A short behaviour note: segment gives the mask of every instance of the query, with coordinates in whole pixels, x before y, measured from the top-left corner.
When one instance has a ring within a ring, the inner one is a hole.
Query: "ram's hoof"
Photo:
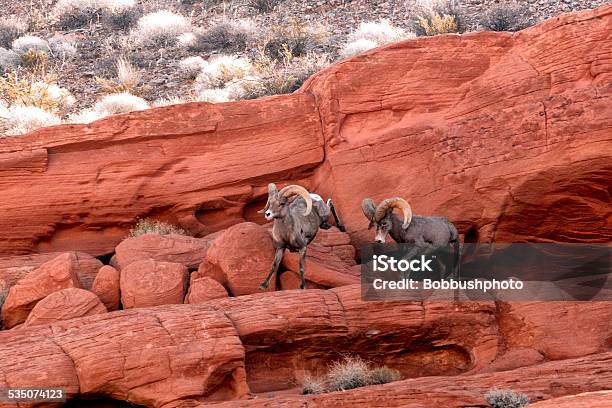
[[[261,284],[259,287],[260,290],[266,290],[268,287],[268,285],[266,284]]]

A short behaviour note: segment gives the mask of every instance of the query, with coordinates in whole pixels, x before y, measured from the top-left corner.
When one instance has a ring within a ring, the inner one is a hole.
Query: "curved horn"
[[[298,195],[302,197],[306,202],[307,207],[303,215],[306,216],[310,214],[312,209],[312,199],[309,193],[305,188],[298,185],[289,185],[282,188],[279,192],[279,194],[287,198],[294,195]]]
[[[404,199],[397,197],[384,199],[378,206],[375,211],[375,220],[379,221],[385,216],[386,212],[390,209],[398,208],[402,210],[404,217],[403,228],[406,229],[409,225],[411,221],[412,217],[412,211],[410,206]]]
[[[269,206],[269,202],[270,196],[276,193],[277,192],[277,188],[275,184],[273,183],[269,183],[268,186],[268,199],[264,208],[256,212],[259,213],[263,213],[267,210]]]

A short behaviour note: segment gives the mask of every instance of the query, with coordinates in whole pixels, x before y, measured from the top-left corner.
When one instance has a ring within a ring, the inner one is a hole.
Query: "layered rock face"
[[[390,45],[336,64],[315,76],[296,94],[228,104],[188,104],[111,117],[87,126],[70,124],[0,141],[0,253],[0,292],[9,291],[2,312],[4,328],[0,337],[0,387],[66,386],[70,397],[107,397],[152,407],[194,407],[224,401],[232,406],[325,406],[486,407],[483,395],[491,388],[509,388],[527,393],[535,406],[606,406],[612,385],[612,309],[608,302],[362,302],[355,248],[373,238],[360,208],[362,198],[381,199],[399,194],[411,202],[415,213],[446,215],[458,226],[465,242],[512,241],[609,242],[612,118],[611,5],[595,10],[567,15],[518,33],[482,33],[421,38]],[[270,269],[275,248],[258,210],[265,205],[267,182],[302,184],[333,200],[349,232],[323,229],[309,247],[305,270],[309,291],[291,290],[299,285],[297,256],[286,253],[280,275],[265,293],[257,288]],[[390,384],[315,396],[299,396],[299,386],[307,376],[320,374],[345,354],[357,354],[372,363],[400,370],[403,380]],[[178,224],[195,236],[149,234],[125,239],[130,228],[138,217],[152,217]],[[93,257],[113,254],[110,267]]]
[[[69,125],[44,129],[24,136],[4,139],[0,145],[0,185],[4,198],[0,204],[0,251],[5,255],[78,249],[95,256],[112,252],[138,217],[151,216],[176,223],[199,237],[243,221],[264,221],[256,211],[264,205],[267,182],[299,182],[327,197],[333,197],[356,245],[370,238],[359,204],[365,196],[378,200],[399,194],[412,202],[415,213],[447,215],[471,241],[553,240],[579,242],[610,241],[608,182],[612,175],[609,158],[612,66],[608,56],[611,7],[565,15],[515,34],[486,32],[415,39],[390,45],[336,64],[316,75],[296,94],[228,104],[187,104],[116,116],[88,125]]]
[[[492,387],[504,387],[526,392],[533,401],[612,389],[611,353],[608,345],[612,312],[610,308],[585,308],[581,312],[608,329],[589,333],[593,347],[570,353],[567,345],[547,342],[537,337],[542,333],[552,333],[564,324],[566,340],[579,329],[580,323],[545,319],[548,314],[543,307],[525,309],[513,332],[508,334],[505,320],[517,318],[491,302],[368,302],[360,300],[360,285],[352,285],[329,290],[292,290],[214,300],[195,305],[170,305],[126,310],[0,332],[0,358],[13,363],[0,366],[0,386],[65,386],[71,396],[105,396],[153,407],[192,407],[202,402],[237,400],[246,398],[248,393],[261,395],[243,405],[280,406],[301,406],[305,403],[324,406],[365,404],[369,406],[441,406],[450,407],[485,406],[483,395]],[[308,375],[319,373],[345,353],[358,354],[370,361],[400,370],[405,380],[385,385],[312,397],[308,396],[271,397],[270,392],[295,389]],[[487,372],[517,339],[521,339],[521,347],[543,355],[548,360],[525,367],[518,362],[497,372]],[[526,322],[542,320],[536,327]]]

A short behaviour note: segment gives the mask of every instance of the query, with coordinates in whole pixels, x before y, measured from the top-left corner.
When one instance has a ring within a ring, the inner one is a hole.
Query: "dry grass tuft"
[[[221,50],[226,52],[241,51],[245,49],[256,28],[253,22],[249,20],[240,20],[236,21],[225,19],[214,24],[206,30],[195,33],[193,38],[187,42],[189,50],[201,52],[209,52],[215,50]],[[185,41],[184,36],[182,42]]]
[[[17,73],[13,72],[4,77],[0,77],[0,98],[6,106],[32,106],[54,114],[63,114],[74,104],[75,100],[73,96],[65,89],[60,87],[55,84],[55,77],[48,75],[38,79],[34,76],[26,77],[20,77]]]
[[[527,395],[510,390],[492,389],[485,394],[485,399],[489,405],[493,408],[521,408],[527,406],[529,403],[529,399]]]
[[[431,36],[448,33],[458,33],[458,26],[455,17],[451,15],[443,14],[436,12],[432,12],[426,16],[418,16],[418,21],[424,35]]]
[[[99,114],[102,117],[135,111],[148,109],[149,105],[144,99],[126,92],[119,93],[114,93],[105,96],[94,105],[93,110]]]
[[[192,30],[191,24],[187,18],[181,15],[168,10],[162,10],[144,15],[138,21],[136,29],[132,32],[132,36],[135,38],[136,42],[143,45],[162,46],[174,45],[178,40],[179,36]]]
[[[358,356],[345,356],[340,360],[335,362],[329,366],[327,374],[321,378],[306,377],[303,384],[303,394],[317,394],[325,392],[343,391],[366,386],[382,384],[400,380],[401,376],[399,372],[384,366],[371,369],[370,365]]]
[[[130,237],[136,237],[147,234],[153,233],[162,235],[175,234],[184,235],[188,235],[187,232],[179,227],[161,221],[148,218],[143,219],[139,219],[135,225],[130,231]]]
[[[98,84],[100,84],[103,93],[112,94],[125,92],[133,94],[139,94],[141,90],[142,80],[141,72],[136,68],[127,60],[123,58],[119,58],[115,64],[116,78],[110,80],[108,79],[97,77],[95,79]]]
[[[329,33],[323,25],[319,24],[311,24],[291,17],[286,24],[277,26],[271,28],[265,33],[263,43],[263,49],[266,55],[272,58],[280,60],[285,59],[288,52],[294,57],[304,56],[313,51],[327,42],[329,38]]]

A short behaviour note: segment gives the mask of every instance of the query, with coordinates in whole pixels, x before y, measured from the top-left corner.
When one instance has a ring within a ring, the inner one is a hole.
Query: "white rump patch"
[[[310,197],[314,200],[319,201],[323,201],[322,197],[319,195],[315,193],[309,193]]]

